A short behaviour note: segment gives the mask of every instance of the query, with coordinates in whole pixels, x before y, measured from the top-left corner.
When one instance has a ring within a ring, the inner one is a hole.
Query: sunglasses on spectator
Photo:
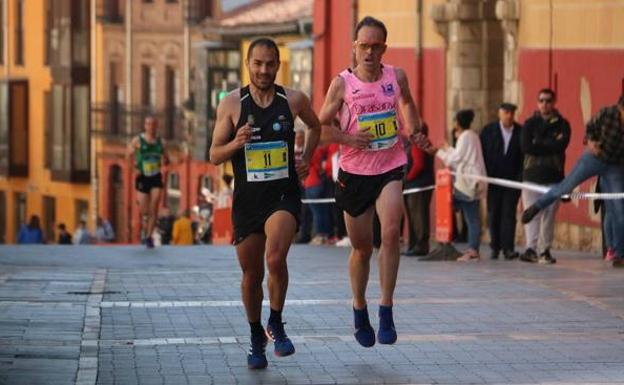
[[[553,99],[551,98],[541,98],[537,100],[541,103],[552,103]]]
[[[387,45],[384,43],[370,43],[359,41],[356,40],[355,43],[358,48],[359,49],[363,51],[367,51],[370,49],[374,52],[380,53],[386,46]]]

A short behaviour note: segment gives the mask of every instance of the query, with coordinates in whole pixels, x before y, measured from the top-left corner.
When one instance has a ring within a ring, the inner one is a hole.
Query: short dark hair
[[[539,95],[544,93],[545,94],[550,94],[554,101],[556,99],[556,95],[555,91],[549,88],[542,88],[538,93],[538,98],[539,96]]]
[[[618,101],[618,105],[622,107],[624,107],[624,95],[620,96],[620,97]]]
[[[247,54],[248,61],[254,48],[259,45],[262,46],[270,48],[274,50],[276,54],[278,63],[280,60],[280,56],[279,49],[275,41],[269,38],[265,37],[254,39],[248,47]]]
[[[471,109],[463,109],[465,110],[460,110],[456,113],[455,118],[459,126],[465,129],[469,129],[474,119],[475,115],[474,111]]]
[[[384,37],[384,42],[386,41],[387,37],[387,30],[385,24],[381,21],[373,17],[369,16],[365,16],[362,20],[360,20],[356,26],[355,31],[355,33],[356,37],[360,29],[366,26],[369,27],[375,27],[381,29],[383,33]]]
[[[515,112],[517,108],[517,106],[511,103],[506,102],[499,104],[499,109],[501,109],[510,112]]]

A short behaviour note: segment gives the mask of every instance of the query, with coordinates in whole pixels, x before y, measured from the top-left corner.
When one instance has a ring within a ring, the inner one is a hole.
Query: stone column
[[[521,84],[518,79],[518,28],[520,9],[518,0],[498,0],[496,4],[496,17],[500,20],[504,36],[504,73],[503,94],[505,101],[519,105],[519,114],[522,110],[522,93]]]
[[[439,33],[445,38],[447,51],[446,59],[447,83],[447,122],[452,122],[453,115],[458,109],[470,108],[474,110],[476,115],[473,127],[478,130],[485,124],[496,117],[496,107],[503,99],[503,35],[500,23],[495,16],[495,0],[450,0],[446,3],[432,7],[431,14]]]

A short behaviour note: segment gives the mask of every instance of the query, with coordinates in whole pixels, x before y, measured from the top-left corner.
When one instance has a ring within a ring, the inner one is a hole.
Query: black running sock
[[[270,310],[270,314],[268,322],[269,324],[276,323],[282,323],[282,310],[274,310],[272,307]]]
[[[264,329],[260,321],[255,321],[257,322],[249,322],[250,326],[251,334],[253,336],[264,335]]]

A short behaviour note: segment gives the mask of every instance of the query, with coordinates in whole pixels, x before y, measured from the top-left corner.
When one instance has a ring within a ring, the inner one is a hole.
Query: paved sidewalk
[[[264,371],[249,371],[245,365],[249,331],[239,293],[240,273],[232,247],[162,247],[151,251],[140,247],[0,246],[0,385],[72,384],[89,385],[102,384],[387,384],[624,384],[624,271],[605,266],[597,257],[574,253],[555,253],[560,263],[549,266],[499,260],[476,263],[422,262],[403,257],[396,295],[395,320],[400,340],[393,346],[360,347],[353,339],[346,248],[294,246],[289,257],[290,285],[285,312],[286,330],[294,341],[298,353],[288,358],[275,358],[269,345],[269,368]],[[375,327],[379,284],[374,266],[369,285],[370,313]]]

